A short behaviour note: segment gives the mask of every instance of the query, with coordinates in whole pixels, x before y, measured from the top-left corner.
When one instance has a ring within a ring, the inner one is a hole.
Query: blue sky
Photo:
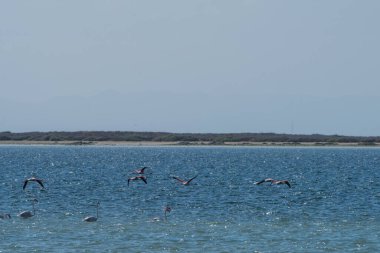
[[[62,131],[95,130],[195,132],[259,132],[360,135],[380,135],[380,118],[377,114],[380,103],[380,60],[379,1],[324,0],[254,1],[225,1],[221,0],[167,1],[98,1],[94,0],[72,1],[15,1],[0,2],[0,131]]]

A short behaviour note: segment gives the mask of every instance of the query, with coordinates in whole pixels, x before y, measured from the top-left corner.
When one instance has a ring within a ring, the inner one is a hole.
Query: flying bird
[[[45,188],[42,182],[42,179],[34,178],[36,177],[33,177],[29,178],[24,181],[23,189],[24,191],[26,187],[29,182],[37,182],[43,189]]]
[[[258,185],[265,182],[270,182],[272,184],[277,185],[284,184],[288,185],[289,188],[291,188],[291,186],[288,180],[277,180],[270,178],[266,178],[268,179],[265,179],[255,183],[257,185]]]
[[[129,187],[129,183],[130,181],[141,180],[146,184],[147,184],[147,178],[144,176],[134,176],[136,177],[132,177],[128,179],[128,185]]]
[[[197,175],[192,178],[188,180],[184,180],[175,176],[171,177],[177,180],[182,183],[182,184],[187,186],[188,185],[189,185],[191,181],[197,177],[199,175]]]
[[[88,216],[83,219],[83,221],[88,222],[93,222],[97,221],[98,217],[98,211],[100,203],[99,200],[96,205],[96,217],[92,216]]]
[[[133,173],[140,174],[144,174],[145,169],[150,168],[148,167],[141,167],[143,168],[139,168],[133,171]]]

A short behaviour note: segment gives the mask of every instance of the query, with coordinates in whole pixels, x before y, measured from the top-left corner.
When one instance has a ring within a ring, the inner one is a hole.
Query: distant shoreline
[[[259,146],[280,147],[285,146],[306,147],[380,147],[380,143],[371,143],[370,145],[357,142],[344,142],[340,143],[320,142],[223,142],[217,143],[209,141],[161,141],[93,141],[25,141],[27,140],[16,141],[0,141],[0,146],[11,145],[25,145],[58,146],[128,146],[191,146],[230,146],[228,147],[237,146],[253,146],[261,147]]]
[[[8,131],[4,132],[0,132],[0,144],[45,145],[97,145],[130,146],[171,146],[175,145],[188,146],[380,146],[380,136],[361,136],[325,135],[317,134],[306,135],[302,134],[251,133],[181,133],[159,132],[108,131],[87,131],[65,132],[59,131],[14,133]]]

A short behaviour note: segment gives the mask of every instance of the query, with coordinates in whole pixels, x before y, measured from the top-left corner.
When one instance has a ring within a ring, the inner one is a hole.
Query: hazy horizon
[[[38,131],[143,131],[185,133],[259,133],[316,134],[360,136],[380,136],[380,118],[376,117],[380,102],[380,79],[378,68],[380,61],[380,34],[378,30],[380,2],[372,0],[362,2],[351,0],[323,1],[302,0],[282,1],[172,1],[64,1],[38,1],[28,2],[17,0],[2,2],[0,6],[0,131],[23,132]]]

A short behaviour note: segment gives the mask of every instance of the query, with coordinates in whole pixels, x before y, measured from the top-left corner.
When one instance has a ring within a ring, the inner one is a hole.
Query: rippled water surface
[[[0,220],[0,252],[256,252],[380,252],[380,149],[374,148],[269,148],[223,147],[109,147],[33,146],[0,146],[0,168],[2,175],[0,182],[0,213],[11,213],[12,219]],[[149,166],[146,172],[148,184],[138,181],[131,181],[129,188],[126,180],[134,174],[130,172],[140,166]],[[268,177],[289,180],[292,186],[263,184],[255,186],[254,182]],[[44,179],[46,190],[41,190],[36,183],[30,183],[24,192],[22,188],[24,179],[33,175]],[[29,219],[22,219],[16,216],[19,212],[32,209],[33,198],[38,199],[35,216]],[[98,222],[88,223],[81,221],[86,215],[96,215],[96,201],[100,201]],[[189,186],[183,186],[171,177],[190,178],[199,175]],[[173,209],[164,220],[163,209],[167,204]]]

